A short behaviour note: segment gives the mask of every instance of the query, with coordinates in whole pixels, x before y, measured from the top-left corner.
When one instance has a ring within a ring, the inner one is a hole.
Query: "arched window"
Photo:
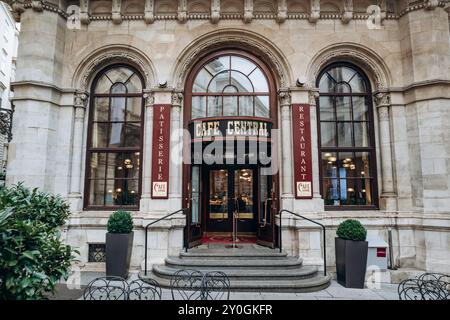
[[[327,209],[338,208],[347,209],[377,207],[378,203],[376,176],[376,162],[372,102],[370,83],[367,78],[357,67],[348,64],[338,63],[329,66],[321,72],[317,81],[320,92],[318,109],[319,131],[321,189],[322,195]]]
[[[117,65],[108,68],[99,73],[93,83],[91,93],[87,149],[87,161],[85,197],[85,208],[98,208],[123,207],[133,209],[138,208],[141,191],[141,174],[142,152],[143,102],[142,95],[143,81],[140,75],[133,68],[122,65]]]
[[[252,60],[244,55],[230,54],[222,54],[205,63],[197,72],[192,85],[192,106],[191,119],[211,117],[244,116],[270,118],[270,88],[266,73],[262,68]]]

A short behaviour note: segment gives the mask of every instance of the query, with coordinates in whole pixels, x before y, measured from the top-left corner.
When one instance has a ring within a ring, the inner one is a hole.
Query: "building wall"
[[[22,24],[14,99],[16,107],[13,139],[10,150],[7,183],[11,184],[19,181],[68,197],[73,213],[67,228],[68,241],[81,249],[83,263],[87,258],[87,243],[103,240],[108,212],[88,212],[82,210],[89,87],[94,75],[104,66],[117,62],[128,62],[144,73],[146,98],[143,189],[140,211],[135,214],[135,249],[133,253],[133,265],[137,267],[142,263],[143,226],[158,217],[181,207],[181,165],[171,162],[169,201],[150,199],[152,104],[157,103],[172,103],[172,132],[182,127],[182,91],[188,71],[203,54],[229,45],[249,50],[262,58],[274,72],[280,92],[279,109],[281,182],[281,202],[283,208],[293,210],[323,223],[327,226],[328,265],[334,266],[334,239],[336,226],[346,218],[359,219],[373,233],[386,240],[388,229],[393,231],[395,265],[444,272],[450,264],[450,139],[448,102],[450,97],[450,45],[448,12],[444,10],[448,4],[433,1],[411,4],[388,1],[382,22],[377,29],[369,29],[364,9],[370,2],[354,1],[353,11],[341,1],[332,1],[336,6],[323,5],[318,17],[317,1],[288,1],[272,8],[257,1],[246,1],[242,8],[222,0],[219,10],[215,2],[200,1],[195,8],[189,0],[186,11],[174,1],[156,2],[153,11],[140,2],[120,1],[122,8],[103,6],[101,1],[91,1],[88,11],[81,5],[80,28],[68,28],[66,18],[50,9],[48,0],[42,8],[37,4],[15,8]],[[370,78],[374,95],[374,105],[380,209],[368,211],[325,211],[319,188],[317,140],[317,123],[315,114],[316,78],[321,68],[334,61],[348,61],[361,67]],[[314,197],[310,200],[293,200],[293,165],[289,107],[291,103],[311,103]],[[283,235],[285,247],[289,254],[302,256],[307,264],[320,264],[322,250],[319,231],[304,222],[285,216]],[[153,262],[160,261],[168,254],[174,254],[181,246],[183,218],[177,217],[149,234]],[[306,78],[303,88],[296,85],[297,78]],[[167,88],[158,87],[167,81]],[[223,13],[217,18],[217,10]]]
[[[18,38],[19,29],[16,23],[8,5],[4,3],[0,3],[0,44],[0,108],[7,109],[11,109],[10,98],[12,94],[10,90],[10,83],[14,81],[15,75],[15,63],[17,54]],[[0,170],[3,175],[7,152],[7,144],[8,140],[6,135],[0,134]]]

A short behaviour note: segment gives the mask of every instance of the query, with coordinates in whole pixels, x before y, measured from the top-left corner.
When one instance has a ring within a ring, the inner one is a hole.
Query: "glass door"
[[[257,191],[256,170],[252,168],[239,168],[233,166],[228,167],[209,169],[206,172],[207,180],[205,183],[208,187],[206,199],[207,207],[207,222],[206,231],[210,233],[220,232],[230,235],[233,231],[233,219],[236,219],[237,233],[256,233],[257,207]]]
[[[201,171],[199,166],[192,166],[190,172],[190,181],[188,184],[188,191],[186,200],[188,209],[187,222],[188,237],[187,241],[190,248],[200,244],[202,235],[201,224],[201,214],[202,210],[201,197]]]
[[[275,185],[273,176],[269,175],[263,175],[261,171],[262,170],[258,170],[259,180],[259,186],[258,190],[259,194],[258,201],[258,222],[257,239],[257,243],[262,245],[274,248],[275,246],[275,224],[274,217],[276,213],[277,199],[276,200]]]
[[[228,232],[231,226],[232,216],[232,208],[230,208],[229,189],[229,183],[230,177],[229,170],[225,169],[213,169],[208,171],[208,180],[207,211],[207,232]]]
[[[236,214],[237,224],[237,233],[256,233],[257,203],[257,187],[255,169],[244,168],[234,170],[234,186],[233,191],[235,203],[234,208]]]

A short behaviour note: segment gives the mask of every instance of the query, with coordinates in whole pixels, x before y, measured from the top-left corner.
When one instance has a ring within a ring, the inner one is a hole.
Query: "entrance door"
[[[222,233],[231,236],[233,231],[233,217],[235,217],[237,230],[238,235],[256,235],[257,227],[258,208],[257,191],[257,172],[256,168],[231,166],[233,167],[219,167],[205,170],[205,175],[207,179],[206,184],[208,186],[206,194],[206,234]]]
[[[275,224],[274,218],[276,214],[277,206],[278,202],[276,198],[276,194],[274,176],[270,175],[265,175],[263,170],[260,167],[258,171],[259,179],[259,185],[258,192],[259,190],[258,203],[258,220],[257,239],[257,243],[266,246],[273,248],[275,247],[277,226]]]
[[[201,244],[202,231],[201,228],[201,211],[202,207],[201,198],[201,171],[200,166],[192,166],[189,170],[189,176],[190,180],[188,184],[188,191],[187,196],[184,203],[188,209],[187,216],[187,222],[185,232],[185,234],[187,245],[190,248]]]

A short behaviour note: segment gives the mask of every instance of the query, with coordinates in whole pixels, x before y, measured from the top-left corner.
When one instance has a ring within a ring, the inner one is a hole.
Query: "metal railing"
[[[184,208],[171,213],[148,224],[146,225],[145,230],[145,271],[145,275],[147,275],[147,257],[148,235],[148,228],[153,225],[174,215],[178,213],[183,212],[184,213],[187,209]]]
[[[323,250],[324,270],[324,276],[326,276],[326,229],[324,225],[315,221],[288,210],[284,209],[283,209],[279,211],[279,232],[278,236],[279,240],[279,248],[281,253],[282,251],[282,213],[284,212],[289,213],[295,216],[320,226],[323,230]]]

